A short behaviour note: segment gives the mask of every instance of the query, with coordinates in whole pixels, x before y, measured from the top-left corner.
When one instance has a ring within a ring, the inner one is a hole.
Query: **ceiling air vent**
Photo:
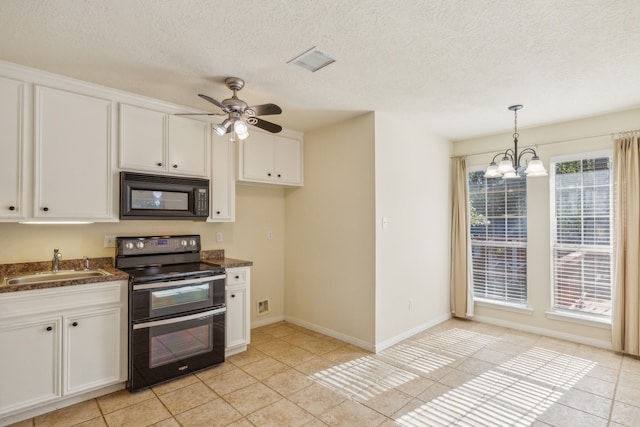
[[[317,71],[322,68],[336,61],[335,60],[322,52],[315,47],[313,47],[300,55],[287,62],[292,63],[313,72]]]

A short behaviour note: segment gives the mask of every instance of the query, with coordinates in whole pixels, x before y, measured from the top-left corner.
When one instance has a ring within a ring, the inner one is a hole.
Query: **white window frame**
[[[550,283],[549,291],[550,303],[550,309],[545,313],[547,318],[596,327],[608,328],[611,323],[611,317],[609,316],[558,308],[555,307],[555,253],[554,248],[556,240],[557,226],[555,211],[556,211],[556,183],[555,164],[570,161],[579,161],[602,157],[608,157],[613,161],[613,150],[598,150],[593,151],[559,155],[550,157],[549,162],[549,194],[550,208],[549,213],[550,217],[549,221],[550,231],[549,247]],[[615,233],[614,234],[615,227],[613,213],[613,202],[614,194],[613,183],[611,183],[612,187],[610,200],[609,200],[611,216],[611,242],[612,247],[611,258],[611,292],[613,296],[613,286],[614,282],[613,273],[614,268],[613,249]]]
[[[479,297],[473,292],[473,297],[475,302],[479,303],[480,306],[484,305],[509,311],[522,312],[520,313],[530,314],[534,311],[529,305],[529,273],[528,269],[529,249],[529,235],[528,231],[529,225],[528,214],[528,208],[526,217],[527,223],[527,240],[524,246],[526,250],[526,254],[527,273],[525,277],[526,292],[525,295],[525,301],[521,302],[509,301]],[[471,173],[485,170],[486,165],[478,165],[474,166],[469,166],[466,171],[467,175],[466,186],[467,184],[468,199],[467,201],[470,205],[470,196],[468,175]],[[528,183],[525,180],[527,204],[528,203],[529,191]],[[470,281],[473,288],[473,276]],[[467,231],[470,235],[470,226]],[[473,272],[473,266],[469,269]],[[493,179],[503,179],[501,178],[490,178]],[[472,237],[469,235],[470,241]]]

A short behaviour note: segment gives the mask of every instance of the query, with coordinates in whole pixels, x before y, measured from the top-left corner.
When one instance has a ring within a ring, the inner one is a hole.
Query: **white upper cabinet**
[[[113,103],[108,100],[58,89],[35,85],[34,139],[34,196],[33,217],[43,220],[113,220],[112,185],[112,119]]]
[[[24,82],[0,77],[0,130],[0,149],[4,161],[0,171],[0,220],[17,220],[25,217],[27,209],[24,203],[23,172],[24,152]]]
[[[206,177],[209,171],[210,133],[210,124],[201,121],[183,117],[169,116],[169,131],[168,146],[169,154],[168,158],[169,162],[168,166],[171,171],[179,174],[203,176]]]
[[[228,136],[223,136],[213,135],[212,142],[211,193],[211,204],[209,221],[214,222],[231,222],[235,221],[235,144],[229,141]]]
[[[165,150],[164,141],[166,114],[152,110],[120,104],[120,168],[155,172],[159,173],[166,171]]]
[[[303,186],[302,138],[269,134],[253,131],[246,140],[240,141],[239,170],[238,179],[242,181],[297,186]]]
[[[209,165],[210,126],[207,122],[181,117],[172,116],[166,113],[130,105],[120,104],[120,168],[129,170],[203,177],[208,177]]]

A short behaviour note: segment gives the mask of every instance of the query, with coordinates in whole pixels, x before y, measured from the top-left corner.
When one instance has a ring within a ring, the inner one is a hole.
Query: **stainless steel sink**
[[[7,276],[4,282],[5,285],[33,284],[38,283],[79,279],[112,275],[112,274],[103,270],[98,269],[94,270],[67,270],[55,272],[40,272],[31,274]]]

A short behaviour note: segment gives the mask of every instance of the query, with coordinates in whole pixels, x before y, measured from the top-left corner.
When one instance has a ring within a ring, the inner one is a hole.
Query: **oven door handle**
[[[217,309],[185,316],[154,321],[136,324],[132,325],[134,330],[148,328],[165,325],[177,323],[190,320],[203,318],[217,315],[222,314],[226,312],[226,306],[221,308]]]
[[[202,277],[194,279],[183,280],[163,282],[157,282],[146,284],[133,284],[133,291],[140,290],[153,289],[157,289],[178,286],[191,284],[198,283],[202,283],[215,280],[221,280],[226,278],[226,274],[220,274],[222,275],[208,276]]]

